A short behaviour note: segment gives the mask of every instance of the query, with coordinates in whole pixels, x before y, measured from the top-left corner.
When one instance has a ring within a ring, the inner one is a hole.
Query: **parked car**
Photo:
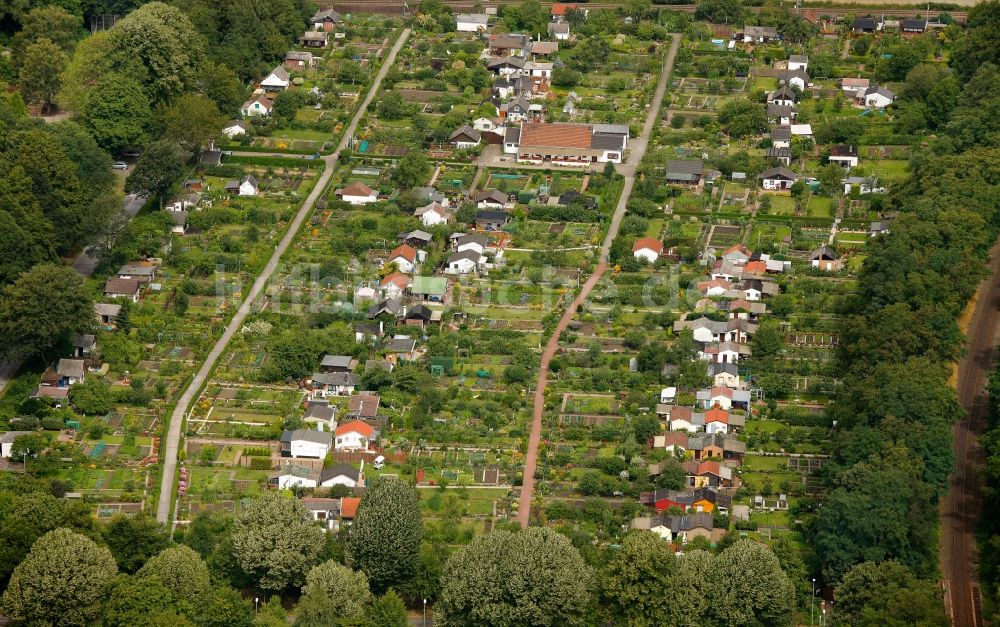
[[[112,168],[116,170],[127,170],[128,166],[127,162],[121,161],[117,161],[113,163]]]

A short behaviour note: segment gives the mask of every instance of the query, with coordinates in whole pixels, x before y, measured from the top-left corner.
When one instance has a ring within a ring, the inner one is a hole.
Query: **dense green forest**
[[[997,602],[1000,597],[1000,515],[1000,436],[1000,366],[998,366],[990,378],[988,387],[989,397],[988,429],[981,441],[986,459],[984,470],[984,485],[981,513],[980,536],[979,540],[981,588],[986,598],[990,600],[990,620],[994,622],[1000,619],[1000,613],[997,609]]]
[[[845,315],[839,361],[845,380],[828,412],[836,422],[835,463],[823,468],[829,492],[816,513],[813,534],[819,568],[826,583],[837,586],[837,621],[850,625],[947,624],[935,586],[938,573],[938,502],[945,491],[953,461],[951,428],[962,410],[948,381],[952,365],[962,352],[964,338],[955,322],[986,272],[985,260],[1000,227],[1000,163],[998,111],[1000,104],[1000,50],[991,44],[1000,28],[1000,4],[991,1],[970,11],[967,36],[954,48],[949,64],[962,85],[940,136],[912,160],[909,183],[892,191],[889,203],[899,212],[890,232],[877,246],[869,246],[857,293]]]
[[[235,116],[247,92],[245,82],[258,78],[280,60],[315,8],[307,1],[286,0],[273,2],[178,0],[174,2],[12,2],[0,7],[0,37],[9,40],[11,54],[0,56],[0,85],[16,85],[17,91],[1,90],[0,107],[0,284],[0,354],[17,359],[42,356],[90,326],[90,302],[79,277],[62,263],[93,243],[98,254],[107,253],[126,227],[121,218],[122,192],[110,167],[113,158],[128,150],[144,151],[123,191],[154,197],[173,185],[192,155],[216,135],[225,119]],[[57,105],[73,119],[52,124],[28,115],[30,106],[50,111]],[[112,13],[121,18],[111,28],[88,35],[92,17]],[[167,222],[140,217],[132,230],[166,232]]]

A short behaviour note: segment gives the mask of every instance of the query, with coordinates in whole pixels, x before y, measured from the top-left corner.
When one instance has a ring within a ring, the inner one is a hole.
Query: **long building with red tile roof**
[[[624,125],[524,122],[520,128],[517,149],[518,161],[522,163],[580,166],[603,162],[621,163],[627,143],[629,128]]]

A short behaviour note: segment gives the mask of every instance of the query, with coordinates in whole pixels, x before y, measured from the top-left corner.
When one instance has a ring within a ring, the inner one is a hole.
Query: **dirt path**
[[[336,169],[340,154],[352,138],[358,124],[377,93],[383,79],[393,64],[397,54],[409,37],[412,30],[408,28],[403,31],[379,70],[364,100],[356,112],[349,126],[345,129],[337,150],[332,154],[323,158],[325,165],[323,173],[299,210],[268,262],[223,333],[178,401],[171,415],[164,448],[163,469],[156,519],[163,524],[169,522],[182,424],[189,407],[211,373],[217,361],[233,336],[241,327],[277,266],[283,254],[288,248]]]
[[[984,624],[977,572],[978,562],[975,532],[979,514],[980,490],[978,468],[984,461],[977,439],[984,429],[989,400],[983,387],[996,359],[998,312],[1000,308],[1000,243],[992,251],[990,265],[991,274],[980,287],[968,330],[968,353],[959,365],[957,387],[959,401],[967,413],[953,428],[956,466],[949,480],[949,491],[942,503],[941,514],[941,569],[945,585],[945,602],[954,627],[979,627]]]
[[[472,180],[468,189],[470,196],[474,190],[475,190],[484,171],[484,167],[481,163],[477,167],[474,177]]]
[[[659,118],[659,112],[681,39],[680,34],[675,34],[665,61],[663,70],[641,136],[630,142],[628,159],[621,169],[626,172],[623,189],[601,250],[600,260],[593,273],[584,284],[580,292],[563,314],[548,341],[542,355],[533,406],[533,415],[524,472],[518,512],[518,520],[521,526],[526,528],[529,523],[535,483],[534,474],[536,469],[544,410],[544,400],[549,365],[559,346],[559,338],[607,268],[610,247],[617,233],[626,210],[627,203],[633,189],[635,168],[641,160],[653,128]]]

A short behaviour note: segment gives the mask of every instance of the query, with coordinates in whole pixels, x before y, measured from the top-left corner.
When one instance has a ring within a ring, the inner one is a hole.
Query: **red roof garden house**
[[[352,420],[341,425],[336,429],[335,434],[334,448],[339,451],[360,450],[367,450],[372,442],[376,440],[377,436],[377,432],[375,428],[368,424],[360,420]]]
[[[648,237],[638,238],[633,247],[633,254],[634,258],[646,261],[650,263],[655,263],[664,251],[664,246],[662,242],[654,238]]]

